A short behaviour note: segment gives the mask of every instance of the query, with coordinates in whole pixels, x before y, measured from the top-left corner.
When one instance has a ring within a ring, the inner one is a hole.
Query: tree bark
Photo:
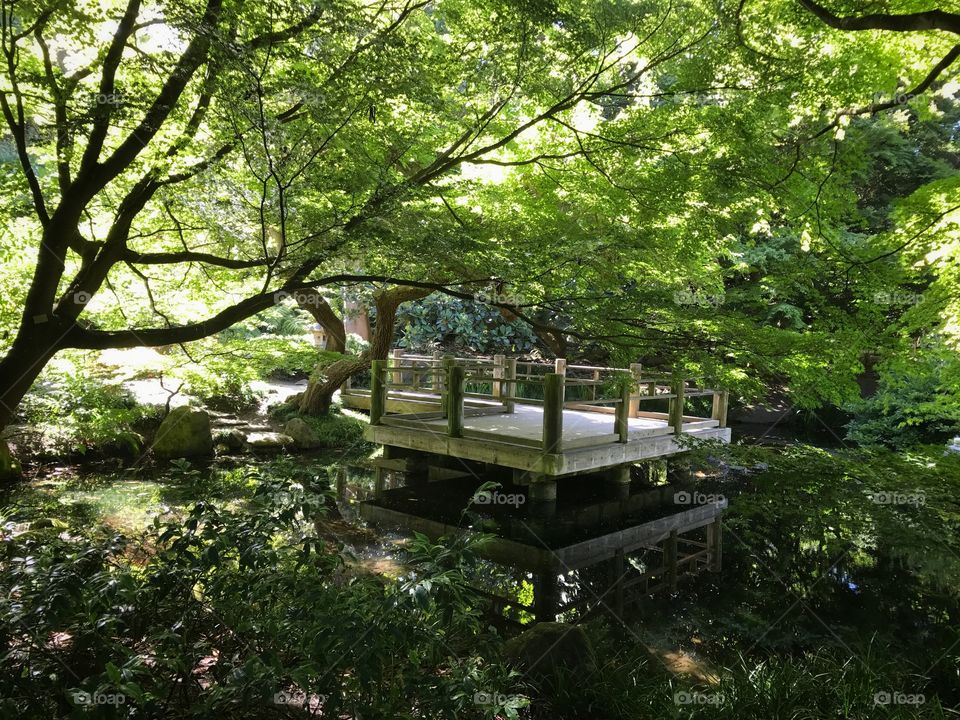
[[[345,352],[346,332],[344,322],[336,313],[323,296],[315,288],[297,294],[297,300],[299,307],[309,313],[317,323],[323,327],[327,336],[325,350],[340,353]]]
[[[371,341],[370,350],[355,358],[345,358],[330,365],[315,377],[311,377],[307,390],[303,393],[299,405],[300,413],[312,415],[324,415],[328,413],[335,393],[346,380],[356,373],[368,368],[372,360],[387,358],[392,344],[397,310],[402,303],[426,297],[433,290],[406,286],[399,286],[375,293],[374,298],[377,311],[376,322]]]
[[[59,349],[57,328],[51,322],[48,329],[42,325],[28,331],[22,328],[9,351],[0,361],[0,432],[10,424],[21,401],[49,361]]]

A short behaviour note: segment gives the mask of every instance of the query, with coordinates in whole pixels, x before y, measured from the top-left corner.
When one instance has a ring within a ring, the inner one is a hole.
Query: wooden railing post
[[[727,426],[727,419],[728,401],[729,395],[728,391],[714,391],[713,398],[712,415],[712,419],[719,421],[719,427],[724,428]]]
[[[564,376],[566,375],[566,370],[567,362],[565,358],[556,358],[554,363],[555,367],[554,373]]]
[[[432,372],[429,377],[429,386],[431,390],[436,391],[440,389],[442,382],[440,376],[436,372]],[[434,371],[439,370],[441,355],[439,351],[434,351],[432,354],[433,363],[429,363],[430,370]]]
[[[557,373],[551,373],[544,376],[544,399],[542,440],[544,453],[559,453],[562,449],[563,411],[564,397],[564,376]]]
[[[451,362],[448,368],[447,383],[447,408],[448,436],[458,438],[463,436],[463,422],[465,371],[465,367]]]
[[[382,417],[386,411],[387,390],[386,375],[386,360],[373,360],[371,364],[371,386],[370,425],[380,425]]]
[[[636,394],[631,389],[631,397],[629,405],[629,417],[638,417],[640,408],[639,391],[638,382],[642,375],[642,365],[639,363],[633,363],[629,365],[629,370],[636,388]]]
[[[628,420],[631,415],[631,405],[633,394],[633,384],[629,385],[625,383],[621,386],[620,402],[616,405],[615,424],[614,432],[618,435],[618,442],[623,443],[628,442],[629,424]]]
[[[516,379],[517,358],[507,358],[504,374],[505,381],[504,386],[504,393],[507,398],[512,398],[516,397],[517,388]],[[504,406],[507,413],[513,413],[515,410],[515,401],[511,399],[504,400]]]
[[[506,356],[501,354],[494,355],[494,363],[492,371],[493,376],[493,380],[491,384],[491,393],[494,398],[500,398],[503,394],[503,381],[505,370]]]
[[[672,381],[672,393],[674,396],[671,400],[669,417],[670,417],[669,425],[673,428],[674,434],[678,436],[682,433],[683,415],[684,407],[685,383],[683,377],[678,373],[674,373]]]
[[[435,376],[439,382],[440,405],[442,417],[447,417],[447,401],[448,391],[447,391],[450,367],[455,363],[455,359],[453,355],[448,354],[443,356],[441,366],[442,371]]]
[[[401,368],[404,351],[400,348],[392,350],[392,355],[391,366],[395,369],[391,376],[392,380],[390,381],[397,386],[402,385],[404,381],[403,372],[398,368]]]

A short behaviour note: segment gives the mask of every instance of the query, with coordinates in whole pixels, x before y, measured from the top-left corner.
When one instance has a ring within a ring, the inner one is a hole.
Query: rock
[[[288,421],[284,427],[283,431],[286,435],[290,436],[298,447],[306,449],[316,448],[321,446],[322,442],[319,436],[308,423],[301,418],[297,417]]]
[[[230,452],[238,452],[243,451],[246,446],[246,435],[236,429],[217,433],[214,438],[214,442],[216,446],[221,446]]]
[[[560,680],[571,677],[586,677],[596,669],[596,662],[591,642],[581,626],[552,622],[541,622],[506,643],[504,647],[504,655],[531,679],[537,682]]]
[[[294,445],[294,440],[288,435],[282,433],[272,432],[255,432],[247,435],[246,440],[247,444],[252,448],[258,450],[277,450]]]
[[[21,479],[22,475],[21,467],[10,451],[5,441],[0,440],[0,483],[11,482]]]
[[[960,436],[958,436],[953,438],[951,442],[947,447],[947,453],[960,453]]]
[[[184,406],[173,409],[162,422],[157,432],[152,449],[155,456],[162,458],[173,458],[212,455],[213,445],[209,416],[205,411]]]

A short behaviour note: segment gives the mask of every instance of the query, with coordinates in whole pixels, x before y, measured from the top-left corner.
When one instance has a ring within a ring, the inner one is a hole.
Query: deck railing
[[[546,452],[561,452],[564,409],[612,415],[614,442],[629,442],[629,418],[664,419],[675,435],[681,435],[685,424],[714,419],[719,427],[726,427],[728,392],[704,387],[702,382],[677,374],[645,372],[638,363],[625,369],[569,364],[561,358],[551,363],[518,360],[504,356],[459,358],[452,356],[406,354],[396,349],[388,360],[375,360],[372,364],[370,398],[371,425],[380,425],[387,412],[389,399],[406,393],[420,396],[425,393],[437,397],[439,409],[429,415],[447,419],[447,434],[452,437],[464,437],[465,416],[515,412],[517,404],[543,406],[542,438],[539,445]],[[691,397],[712,397],[711,417],[705,418],[685,414],[686,404]],[[668,401],[668,412],[643,411],[640,404],[651,401]],[[581,388],[576,399],[567,399],[570,388]],[[535,386],[541,397],[521,395]],[[598,397],[603,389],[616,392],[614,397]],[[465,407],[468,400],[474,401],[471,407]],[[476,389],[489,387],[489,392]]]

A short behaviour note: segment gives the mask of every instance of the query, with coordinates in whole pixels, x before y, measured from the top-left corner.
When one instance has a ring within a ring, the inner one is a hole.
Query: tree
[[[466,163],[479,163],[518,148],[523,136],[548,123],[563,124],[580,104],[614,98],[707,37],[709,12],[694,3],[684,7],[687,23],[665,31],[673,9],[588,7],[581,17],[559,8],[514,7],[507,3],[482,10],[460,2],[336,3],[300,7],[283,3],[168,3],[146,8],[138,1],[82,7],[4,1],[1,29],[5,67],[2,106],[22,174],[15,180],[32,212],[23,246],[38,253],[13,339],[0,364],[0,428],[9,422],[20,399],[52,356],[64,348],[96,349],[191,342],[274,304],[278,294],[364,277],[343,269],[368,261],[385,219],[440,197],[442,181]],[[174,277],[199,295],[219,286],[231,301],[208,302],[212,310],[194,318],[177,317],[177,297],[153,288]],[[107,291],[118,298],[114,308],[89,319]],[[135,282],[141,285],[134,319],[125,315]],[[103,28],[112,32],[105,46],[94,38]],[[585,151],[575,147],[561,152],[572,157]],[[509,163],[537,162],[536,154]],[[435,263],[428,276],[443,275]]]

